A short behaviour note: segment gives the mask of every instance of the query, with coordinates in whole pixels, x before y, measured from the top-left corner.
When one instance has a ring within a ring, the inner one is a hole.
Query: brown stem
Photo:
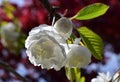
[[[54,15],[56,19],[59,19],[61,17],[57,12],[56,14],[56,9],[57,11],[58,7],[51,7],[51,6],[48,0],[39,0],[43,5],[49,12],[49,18],[50,22],[52,22]]]
[[[21,80],[23,81],[21,82],[31,82],[29,81],[23,77],[19,74],[12,68],[6,63],[1,60],[0,61],[0,66],[4,68],[6,70],[11,72],[15,75]]]
[[[48,0],[40,0],[40,1],[49,12],[51,12],[52,7],[50,5]]]

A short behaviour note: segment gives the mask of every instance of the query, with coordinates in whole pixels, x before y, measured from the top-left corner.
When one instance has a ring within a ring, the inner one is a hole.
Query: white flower
[[[20,34],[15,30],[17,30],[16,26],[12,23],[11,22],[9,23],[8,24],[1,27],[1,41],[4,46],[12,50],[16,49],[17,47],[18,49],[18,45],[17,42],[19,38]]]
[[[89,64],[91,61],[91,53],[90,52],[86,47],[75,44],[69,44],[70,49],[67,55],[66,67],[68,67],[72,68],[76,67],[80,68],[85,66]]]
[[[108,71],[106,74],[102,73],[99,73],[97,77],[98,78],[94,78],[90,81],[93,82],[109,82],[111,79],[110,73]]]
[[[56,23],[54,25],[54,26],[57,31],[58,32],[66,39],[68,39],[70,36],[72,32],[73,28],[72,22],[68,19],[65,17],[60,18],[57,22],[56,20]]]
[[[63,67],[64,66],[64,62],[66,58],[66,55],[64,47],[64,43],[66,43],[65,39],[59,34],[54,30],[54,27],[46,25],[40,25],[40,26],[35,28],[31,30],[27,39],[26,38],[25,46],[27,49],[27,51],[26,51],[30,61],[36,66],[40,66],[40,64],[42,68],[50,69],[53,68],[56,70],[60,70],[62,66]]]

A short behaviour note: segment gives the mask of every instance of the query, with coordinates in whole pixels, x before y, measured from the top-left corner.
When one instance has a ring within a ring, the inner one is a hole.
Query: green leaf
[[[92,19],[102,15],[105,14],[109,7],[109,6],[106,5],[102,3],[96,3],[89,5],[81,9],[76,15],[71,18],[71,19],[84,20]]]
[[[78,82],[78,81],[81,77],[80,69],[78,68],[74,68],[75,76],[76,82]]]
[[[9,18],[13,19],[14,18],[13,13],[15,11],[15,7],[7,2],[5,2],[4,5],[4,11]]]
[[[81,79],[77,82],[85,82],[85,77],[81,77]]]
[[[81,73],[79,68],[69,68],[65,67],[66,73],[67,78],[71,81],[69,82],[85,82],[85,77],[81,77]]]
[[[67,78],[71,81],[69,82],[74,82],[75,78],[74,68],[69,68],[65,67],[66,74]]]
[[[101,36],[99,36],[95,33],[86,27],[82,27],[77,29],[80,34],[81,37],[84,43],[88,48],[91,52],[93,56],[97,59],[101,60],[102,58],[103,44],[103,42],[101,38],[99,37]]]

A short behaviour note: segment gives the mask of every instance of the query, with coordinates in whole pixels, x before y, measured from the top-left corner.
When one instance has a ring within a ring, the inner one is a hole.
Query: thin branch
[[[30,81],[26,79],[19,74],[12,68],[6,63],[1,60],[0,61],[0,66],[4,68],[5,70],[9,71],[15,75],[21,80],[23,81],[21,82],[30,82]]]
[[[50,12],[51,12],[52,8],[50,5],[48,0],[39,0],[41,3],[42,1],[42,3],[46,9]]]
[[[57,11],[58,7],[51,7],[51,6],[48,0],[39,0],[43,5],[49,12],[49,18],[50,22],[52,22],[54,17],[57,19],[59,19],[61,17],[57,12],[56,14],[56,9]]]

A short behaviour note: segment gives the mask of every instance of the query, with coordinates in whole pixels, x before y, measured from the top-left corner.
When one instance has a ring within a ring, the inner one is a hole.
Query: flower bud
[[[67,55],[66,67],[68,67],[72,68],[76,67],[80,68],[85,66],[89,64],[91,61],[91,54],[89,50],[83,46],[82,46],[75,44],[69,44],[70,48],[70,49]]]
[[[58,33],[59,33],[66,39],[68,39],[70,36],[72,32],[73,28],[72,22],[68,19],[65,17],[60,18],[57,22],[56,20],[56,23],[54,25],[54,26]]]

